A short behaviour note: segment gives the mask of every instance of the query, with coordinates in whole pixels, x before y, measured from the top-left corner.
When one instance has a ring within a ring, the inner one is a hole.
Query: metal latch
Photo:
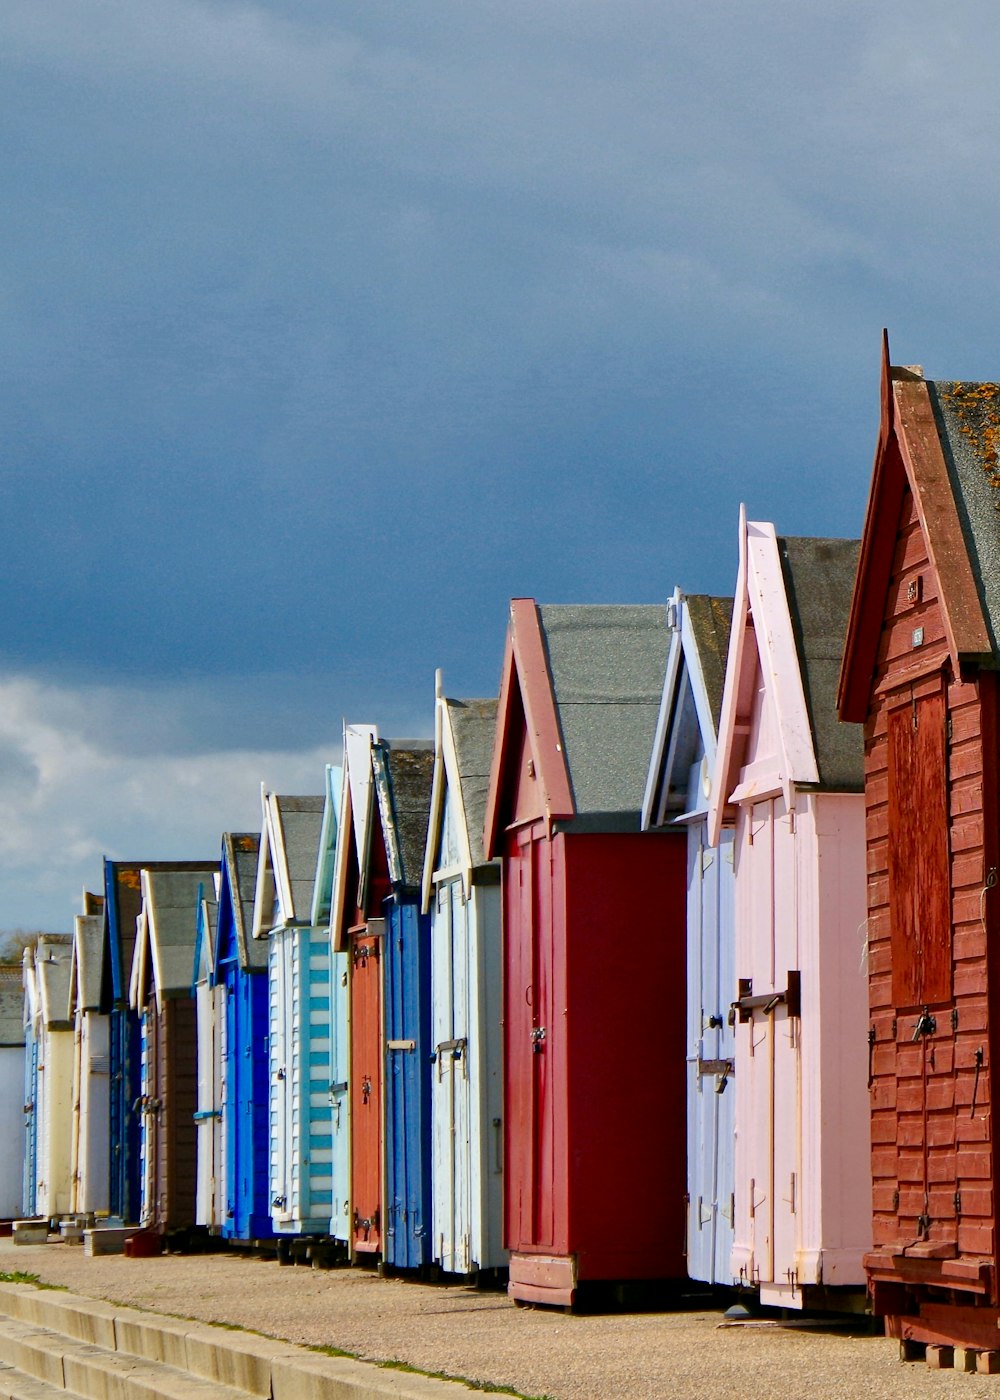
[[[546,1027],[538,1027],[531,1030],[530,1037],[532,1045],[532,1049],[534,1053],[541,1053],[546,1036]]]
[[[739,996],[731,1005],[742,1023],[749,1021],[756,1009],[770,1015],[779,1005],[785,1005],[789,1016],[801,1017],[801,973],[797,970],[790,970],[787,974],[787,983],[785,991],[774,991],[753,995],[752,979],[739,979],[738,988]]]

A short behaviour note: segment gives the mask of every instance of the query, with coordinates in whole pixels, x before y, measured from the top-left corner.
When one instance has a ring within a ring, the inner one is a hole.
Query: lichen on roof
[[[956,382],[938,386],[941,396],[956,416],[960,432],[967,440],[992,487],[1000,491],[1000,384],[989,382]],[[1000,498],[994,502],[994,509],[1000,514]]]

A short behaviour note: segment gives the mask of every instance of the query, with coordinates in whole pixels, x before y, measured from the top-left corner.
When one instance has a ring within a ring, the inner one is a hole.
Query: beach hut
[[[870,1244],[870,1192],[864,949],[864,812],[861,732],[837,720],[836,689],[858,546],[850,540],[779,538],[770,524],[748,522],[741,510],[738,574],[709,816],[708,841],[718,845],[725,825],[734,829],[736,897],[735,1080],[735,1208],[733,1274],[759,1291],[762,1302],[796,1308],[837,1299],[832,1290],[864,1284],[863,1257]]]
[[[262,824],[254,898],[253,937],[264,941],[268,951],[269,1195],[272,1230],[279,1236],[327,1235],[332,1211],[332,1160],[330,1082],[330,955],[328,930],[311,925],[313,888],[324,805],[324,796],[282,796],[262,788]]]
[[[385,1073],[384,1090],[385,1234],[382,1255],[385,1267],[404,1270],[420,1269],[432,1262],[431,1217],[431,1136],[430,917],[421,911],[420,888],[429,814],[434,751],[431,741],[379,739],[372,744],[371,755],[376,804],[376,826],[385,846],[389,891],[381,906],[385,923],[384,987]]]
[[[664,688],[643,804],[643,829],[682,828],[687,834],[687,1268],[691,1278],[717,1284],[730,1284],[735,1188],[733,1150],[735,1120],[734,1031],[727,1013],[735,995],[734,858],[732,830],[723,830],[716,848],[707,839],[708,804],[714,767],[733,600],[685,593],[676,590],[667,609],[671,635]]]
[[[69,1212],[71,1202],[72,1105],[73,1077],[73,1025],[70,1014],[71,938],[67,935],[41,934],[36,941],[34,953],[34,976],[37,988],[36,1019],[37,1060],[35,1074],[36,1088],[34,1097],[36,1121],[35,1215],[55,1220]]]
[[[446,1273],[464,1274],[507,1266],[502,1242],[502,1182],[501,903],[499,858],[487,862],[482,848],[485,807],[496,721],[497,700],[457,700],[444,697],[438,672],[436,691],[435,745],[430,817],[423,870],[422,907],[431,916],[431,1040],[432,1232],[433,1258]]]
[[[331,942],[329,1091],[331,1110],[331,1148],[332,1207],[329,1228],[330,1236],[346,1248],[351,1236],[350,1216],[349,973],[347,954],[343,951],[333,951]],[[342,771],[340,767],[327,764],[325,794],[310,923],[315,927],[330,929],[339,831],[349,829],[350,822],[343,810]]]
[[[195,1223],[212,1234],[221,1234],[226,1210],[226,1189],[225,1125],[224,1120],[226,1024],[225,985],[216,979],[216,940],[218,916],[218,888],[220,877],[216,877],[208,891],[202,886],[197,918],[193,986],[197,1035],[197,1104],[194,1116],[196,1127],[196,1190]]]
[[[74,1031],[70,1213],[83,1215],[108,1214],[110,1207],[110,1018],[102,1009],[102,983],[104,940],[103,897],[84,892],[84,913],[75,917],[72,948],[70,1000]]]
[[[211,888],[219,865],[207,862],[199,868],[180,870],[141,869],[141,908],[137,928],[129,988],[130,1004],[141,1020],[140,1150],[141,1180],[140,1223],[164,1237],[184,1239],[196,1225],[197,1171],[196,1115],[198,1102],[197,1027],[192,981],[199,904],[205,888]]]
[[[272,1237],[269,1177],[270,1157],[269,1061],[267,1047],[269,1029],[268,942],[252,938],[260,836],[249,833],[226,833],[223,839],[213,978],[221,998],[221,1041],[224,1091],[221,1096],[225,1195],[222,1223],[222,1236],[246,1241]]]
[[[641,806],[663,686],[669,637],[664,607],[538,606],[532,599],[515,599],[511,606],[486,813],[484,856],[502,858],[504,941],[505,1242],[510,1252],[510,1294],[520,1301],[572,1305],[591,1284],[683,1277],[685,1166],[684,992],[686,841],[682,830],[640,831]],[[629,912],[642,902],[642,920]]]
[[[22,1027],[24,1038],[23,1090],[23,1109],[24,1121],[21,1211],[26,1218],[36,1218],[37,1178],[37,1142],[38,1122],[37,1103],[38,1031],[39,1025],[37,980],[35,974],[33,947],[25,947],[22,956]]]
[[[866,1261],[874,1311],[903,1342],[932,1342],[997,1352],[1000,1309],[996,1182],[999,1161],[992,1123],[992,1036],[1000,1027],[1000,976],[994,951],[1000,938],[998,752],[1000,744],[1000,573],[999,384],[925,380],[919,368],[890,367],[886,345],[882,373],[881,423],[840,687],[840,715],[864,726],[867,806],[869,1018],[866,1022],[872,1123],[873,1245]]]
[[[9,1220],[19,1216],[23,1208],[22,1200],[26,1129],[24,1085],[26,1058],[23,1008],[24,1000],[22,967],[15,964],[0,966],[0,1139],[4,1144],[4,1151],[0,1156],[0,1220]]]
[[[371,752],[378,730],[370,725],[345,725],[344,734],[340,834],[336,850],[330,921],[333,954],[346,958],[349,996],[349,1056],[348,1087],[350,1132],[349,1155],[350,1160],[349,1245],[352,1256],[373,1259],[383,1247],[383,1024],[382,963],[385,921],[382,905],[390,890],[384,840],[372,833],[376,822]]]
[[[205,871],[204,862],[178,861],[115,861],[104,859],[104,937],[101,1010],[109,1016],[110,1050],[110,1205],[112,1218],[131,1224],[139,1221],[141,1186],[139,1161],[141,1114],[135,1109],[140,1096],[141,1048],[139,1014],[130,1003],[129,988],[138,921],[142,906],[141,871]]]

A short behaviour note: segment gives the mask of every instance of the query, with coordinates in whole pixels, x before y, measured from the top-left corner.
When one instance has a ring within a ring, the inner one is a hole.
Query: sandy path
[[[778,1396],[858,1399],[862,1397],[1000,1396],[1000,1379],[928,1370],[924,1364],[901,1366],[895,1342],[825,1329],[804,1331],[772,1327],[719,1329],[720,1312],[644,1313],[577,1317],[541,1310],[517,1309],[501,1294],[383,1279],[361,1270],[317,1271],[229,1254],[130,1260],[123,1257],[85,1258],[80,1247],[59,1243],[26,1247],[0,1242],[0,1270],[26,1270],[76,1292],[193,1318],[233,1323],[303,1344],[336,1346],[370,1359],[399,1359],[420,1368],[511,1386],[523,1394],[563,1400],[658,1400],[662,1397],[723,1400]]]

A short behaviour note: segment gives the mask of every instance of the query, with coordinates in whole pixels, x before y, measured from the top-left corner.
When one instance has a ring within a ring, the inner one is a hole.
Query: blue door
[[[431,1261],[431,1144],[430,917],[421,915],[415,902],[385,903],[386,924],[385,975],[385,1041],[386,1065],[385,1088],[387,1213],[384,1259],[389,1266],[402,1269],[418,1268]]]

